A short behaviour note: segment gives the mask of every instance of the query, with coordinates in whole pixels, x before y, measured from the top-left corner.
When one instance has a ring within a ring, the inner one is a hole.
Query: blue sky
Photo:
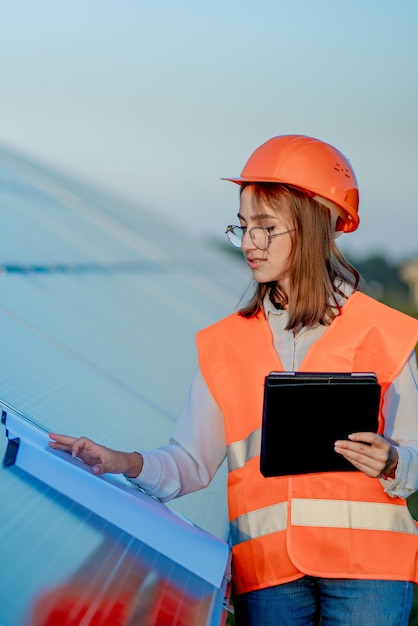
[[[213,0],[207,3],[189,0],[0,0],[0,143],[113,191],[168,219],[197,236],[223,234],[226,224],[233,222],[237,211],[237,187],[219,178],[239,174],[250,152],[274,134],[299,133],[318,137],[335,145],[350,159],[360,181],[360,230],[339,240],[342,249],[364,256],[381,251],[399,260],[418,253],[418,125],[416,120],[418,108],[418,1],[352,0],[344,4],[335,0],[257,0]]]

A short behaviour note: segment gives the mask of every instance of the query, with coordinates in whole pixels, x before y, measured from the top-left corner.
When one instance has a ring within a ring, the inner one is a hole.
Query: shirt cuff
[[[395,477],[392,479],[379,478],[379,479],[384,488],[385,493],[389,496],[393,498],[399,497],[406,500],[414,491],[413,489],[409,489],[405,486],[407,482],[409,467],[409,451],[401,446],[395,446],[398,453],[398,461],[395,473]]]
[[[128,481],[138,487],[143,491],[151,495],[152,490],[156,488],[156,482],[155,478],[160,475],[161,469],[158,459],[155,458],[155,455],[140,452],[143,460],[143,463],[141,471],[138,476],[133,478],[125,477]]]

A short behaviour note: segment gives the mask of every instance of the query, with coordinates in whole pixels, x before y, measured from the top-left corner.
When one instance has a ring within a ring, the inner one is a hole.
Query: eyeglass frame
[[[268,249],[271,243],[272,239],[279,237],[285,234],[287,234],[296,230],[296,228],[291,229],[275,234],[270,234],[267,227],[255,226],[247,230],[247,227],[242,226],[238,225],[227,225],[225,233],[226,234],[229,242],[236,248],[242,248],[242,244],[245,234],[248,233],[252,242],[257,249],[264,251]],[[253,232],[255,230],[264,230],[267,234],[268,240],[267,247],[261,248],[255,244]],[[231,231],[236,237],[235,233],[233,233],[234,229],[239,229],[242,233],[241,241],[239,245],[236,245],[230,238]]]

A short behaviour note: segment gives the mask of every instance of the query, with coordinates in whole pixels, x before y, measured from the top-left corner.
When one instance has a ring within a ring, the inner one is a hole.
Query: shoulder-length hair
[[[344,283],[350,285],[354,291],[358,288],[360,277],[358,272],[345,258],[336,245],[334,239],[334,228],[329,209],[300,191],[279,183],[248,183],[241,186],[241,195],[245,187],[252,186],[254,204],[257,209],[266,204],[273,210],[286,218],[290,228],[296,229],[288,235],[292,238],[292,247],[289,260],[289,295],[285,292],[282,286],[276,281],[268,283],[253,283],[253,292],[249,299],[239,310],[240,316],[253,317],[262,309],[265,296],[269,294],[272,301],[280,303],[282,307],[287,308],[289,316],[288,330],[320,324],[328,325],[340,312],[339,296],[344,296],[342,289]]]

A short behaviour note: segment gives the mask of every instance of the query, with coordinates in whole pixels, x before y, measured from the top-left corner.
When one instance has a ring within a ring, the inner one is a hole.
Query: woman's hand
[[[383,436],[370,432],[359,432],[348,435],[348,440],[340,440],[335,442],[334,446],[334,450],[343,456],[358,469],[368,476],[373,477],[394,478],[398,459],[398,454],[395,446],[391,445]]]
[[[142,469],[143,461],[142,456],[136,452],[131,453],[113,450],[97,443],[85,437],[78,438],[54,433],[49,433],[50,441],[49,446],[54,449],[66,451],[74,457],[78,457],[93,468],[94,473],[100,475],[106,473],[123,474],[129,478],[134,478],[138,476]]]

